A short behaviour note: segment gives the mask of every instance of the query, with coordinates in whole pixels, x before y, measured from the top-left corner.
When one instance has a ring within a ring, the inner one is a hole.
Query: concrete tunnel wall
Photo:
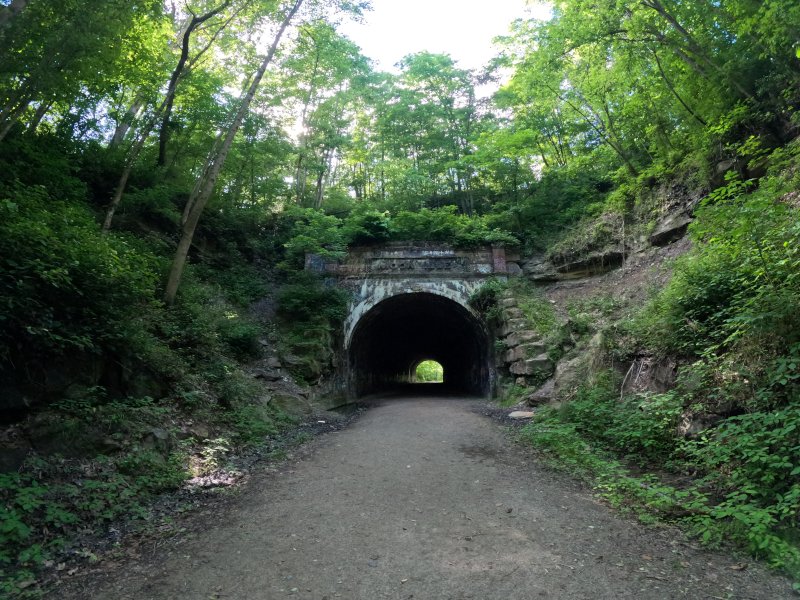
[[[437,294],[426,292],[412,292],[392,296],[379,302],[361,316],[355,325],[347,347],[350,394],[356,397],[388,390],[409,380],[409,373],[422,360],[431,359],[441,363],[444,369],[444,388],[448,391],[465,394],[485,396],[490,393],[493,377],[491,348],[488,330],[480,318],[458,302]]]

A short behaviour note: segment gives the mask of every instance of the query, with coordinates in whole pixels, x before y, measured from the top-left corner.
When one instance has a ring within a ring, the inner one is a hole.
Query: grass
[[[610,398],[608,380],[601,377],[595,385],[582,387],[572,402],[558,409],[549,408],[538,411],[533,421],[521,430],[521,439],[539,451],[545,463],[588,483],[609,505],[635,515],[641,522],[676,524],[708,546],[715,547],[730,542],[776,568],[782,569],[796,580],[800,579],[800,550],[796,520],[800,488],[789,475],[780,447],[769,442],[765,451],[764,439],[771,436],[789,439],[797,410],[770,416],[749,415],[740,419],[732,419],[697,440],[684,440],[674,436],[674,420],[681,407],[676,396],[666,394],[650,400],[652,406],[632,411],[632,403],[647,401],[641,397],[630,397],[620,401],[616,393]]]

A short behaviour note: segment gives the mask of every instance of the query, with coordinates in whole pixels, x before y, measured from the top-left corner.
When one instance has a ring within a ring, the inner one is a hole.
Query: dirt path
[[[216,515],[197,516],[186,537],[119,569],[71,583],[51,594],[57,598],[236,600],[306,599],[503,600],[544,598],[573,599],[757,598],[770,600],[793,597],[788,581],[754,566],[735,571],[741,560],[697,550],[673,530],[648,528],[618,516],[594,500],[586,490],[537,466],[509,441],[498,424],[476,412],[477,402],[446,399],[389,400],[372,408],[349,429],[314,440],[305,455],[283,466],[279,472],[254,476],[245,492],[229,501]]]

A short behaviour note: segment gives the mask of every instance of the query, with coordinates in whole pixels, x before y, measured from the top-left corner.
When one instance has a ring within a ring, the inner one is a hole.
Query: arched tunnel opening
[[[492,364],[488,331],[482,320],[455,301],[435,294],[418,292],[394,296],[378,303],[359,320],[350,339],[348,354],[351,391],[356,397],[395,390],[412,383],[414,371],[421,361],[430,360],[438,362],[443,368],[443,382],[436,387],[447,393],[482,396],[490,394],[492,375]]]

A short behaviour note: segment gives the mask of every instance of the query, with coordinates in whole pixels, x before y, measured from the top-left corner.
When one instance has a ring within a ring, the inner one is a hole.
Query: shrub
[[[289,239],[285,244],[286,257],[280,266],[287,270],[299,270],[303,268],[306,254],[316,254],[325,258],[338,258],[344,256],[345,246],[345,241],[343,237],[341,220],[313,209],[292,208],[286,216],[292,220],[292,224]]]
[[[501,308],[499,302],[501,294],[507,287],[507,283],[497,279],[492,278],[487,281],[476,290],[470,297],[468,301],[469,305],[480,313],[489,321],[499,321],[501,314]]]
[[[289,282],[283,286],[278,295],[278,315],[280,323],[281,339],[285,353],[292,355],[294,363],[291,368],[294,375],[306,381],[318,378],[330,368],[333,355],[333,341],[339,333],[347,312],[348,294],[342,289],[324,285],[323,281],[310,272],[299,272],[290,278]]]
[[[796,528],[800,505],[800,407],[790,406],[773,412],[758,412],[729,418],[716,428],[706,432],[700,439],[686,442],[681,449],[685,460],[696,466],[703,475],[698,484],[722,499],[698,522],[709,530],[711,520],[725,522],[727,534],[746,545],[752,553],[768,559],[778,566],[792,565],[800,570],[800,553],[796,545]]]
[[[353,213],[345,222],[343,229],[344,239],[348,245],[365,245],[381,243],[387,241],[391,237],[390,224],[390,219],[387,212],[381,212],[377,210],[367,210]]]
[[[740,407],[750,410],[779,405],[797,397],[800,378],[800,314],[796,309],[800,301],[800,221],[797,209],[779,199],[789,185],[778,177],[763,182],[759,190],[750,194],[738,195],[742,188],[736,187],[730,195],[718,194],[697,211],[697,221],[690,230],[697,249],[678,261],[672,281],[637,318],[634,327],[643,344],[665,354],[676,354],[692,361],[700,360],[716,371],[713,382]]]
[[[126,337],[140,321],[140,315],[154,303],[159,264],[157,257],[141,250],[123,236],[112,235],[102,236],[92,214],[84,207],[50,198],[42,187],[17,187],[0,195],[0,303],[4,308],[0,317],[0,361],[6,362],[13,357],[15,363],[74,352],[100,352],[109,348],[123,348]]]

